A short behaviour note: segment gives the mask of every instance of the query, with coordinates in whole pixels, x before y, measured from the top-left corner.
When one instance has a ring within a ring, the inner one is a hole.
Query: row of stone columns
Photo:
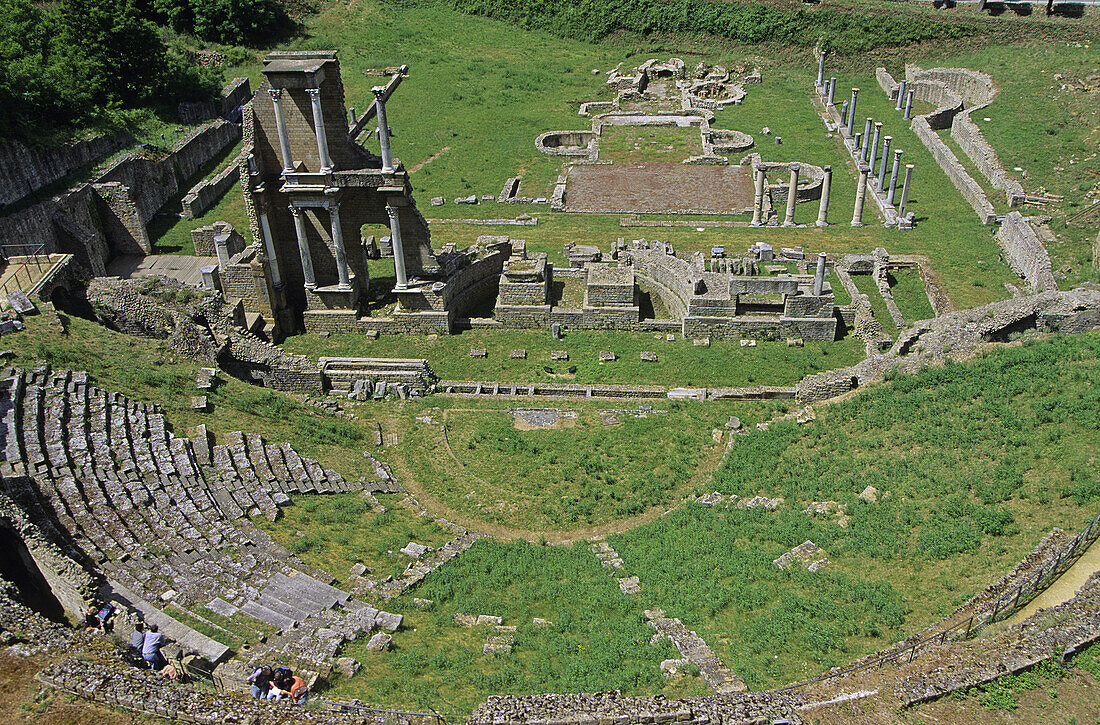
[[[334,246],[340,288],[350,289],[350,275],[339,213],[339,203],[335,201],[324,204],[330,216],[330,231]],[[289,208],[293,216],[306,289],[315,289],[317,285],[309,246],[306,226],[302,211],[303,207],[292,203]],[[387,204],[386,209],[389,219],[393,247],[398,288],[407,288],[407,279],[399,219],[399,210],[395,205]],[[261,217],[261,225],[272,266],[273,278],[280,277],[266,215]]]
[[[331,173],[333,166],[329,153],[326,133],[322,111],[319,88],[309,88],[305,91],[310,97],[319,157],[321,164],[320,173]],[[281,100],[283,89],[275,88],[268,90],[273,102],[278,137],[284,174],[296,171],[293,158]]]
[[[796,226],[794,219],[797,196],[797,188],[800,169],[800,165],[793,163],[790,167],[790,174],[788,186],[786,209],[783,226],[788,227]],[[766,183],[764,167],[760,165],[756,169],[753,217],[750,226],[761,226],[763,222],[762,216],[763,200],[766,187]],[[827,213],[831,188],[832,172],[831,165],[823,167],[824,175],[822,182],[819,210],[816,225],[820,227],[828,226]]]

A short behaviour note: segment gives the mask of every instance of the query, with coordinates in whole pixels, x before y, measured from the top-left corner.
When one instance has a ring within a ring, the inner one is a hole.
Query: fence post
[[[967,626],[966,631],[964,635],[964,639],[968,639],[974,619],[974,614],[967,620]]]
[[[989,622],[996,622],[996,616],[999,610],[1001,602],[999,598],[995,603]]]

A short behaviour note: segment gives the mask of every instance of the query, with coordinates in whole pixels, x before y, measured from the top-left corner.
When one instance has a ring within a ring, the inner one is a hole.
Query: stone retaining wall
[[[925,146],[965,199],[972,207],[983,224],[991,224],[995,222],[997,215],[981,187],[966,171],[953,152],[932,129],[926,116],[918,116],[911,121],[911,128]]]
[[[127,133],[116,133],[50,147],[30,146],[14,140],[0,140],[0,207],[11,204],[60,179],[81,167],[96,161],[132,143],[133,139]]]
[[[1026,280],[1035,292],[1057,289],[1057,283],[1052,273],[1049,255],[1029,221],[1019,211],[1012,211],[1005,218],[995,236],[1005,255],[1005,259],[1014,272]]]
[[[182,210],[184,218],[193,219],[203,214],[216,203],[237,183],[241,180],[242,173],[247,173],[246,167],[247,151],[242,151],[239,155],[230,161],[225,168],[209,179],[204,179],[190,189],[182,200]]]
[[[83,184],[21,211],[0,218],[0,239],[15,240],[31,249],[42,245],[46,253],[64,252],[74,254],[79,263],[96,275],[106,275],[106,263],[114,253],[105,233],[100,207],[102,203],[91,185]]]

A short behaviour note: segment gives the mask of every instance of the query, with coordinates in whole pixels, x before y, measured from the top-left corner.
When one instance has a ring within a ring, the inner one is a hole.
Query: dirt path
[[[1096,539],[1075,563],[1033,600],[1005,621],[1007,625],[1018,624],[1040,609],[1049,609],[1065,602],[1072,598],[1077,590],[1084,585],[1089,576],[1100,570],[1100,539]]]
[[[626,531],[652,521],[685,503],[683,496],[701,482],[708,481],[720,462],[726,445],[718,445],[704,452],[692,475],[672,492],[672,498],[677,502],[669,508],[654,506],[642,514],[597,525],[570,529],[533,530],[485,521],[457,511],[431,493],[416,476],[402,456],[383,456],[396,474],[401,485],[435,516],[444,518],[467,528],[503,540],[524,539],[535,543],[543,539],[553,544],[565,544]],[[395,415],[389,419],[390,427],[403,431],[403,421]],[[456,456],[455,461],[466,468]],[[440,445],[449,451],[451,447]]]
[[[428,164],[439,158],[443,154],[451,150],[451,146],[444,146],[442,149],[423,161],[416,164],[408,170],[409,174],[415,173]]]

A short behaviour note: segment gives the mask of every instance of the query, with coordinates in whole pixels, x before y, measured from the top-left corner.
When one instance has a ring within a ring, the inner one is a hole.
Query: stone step
[[[250,600],[240,607],[239,611],[260,621],[283,630],[290,629],[296,626],[295,620],[270,609],[254,601]]]
[[[110,591],[107,598],[118,606],[141,611],[146,624],[156,624],[165,636],[178,644],[185,650],[196,652],[213,663],[220,662],[229,652],[230,648],[202,634],[164,613],[152,604],[125,586],[112,580],[107,581]]]

